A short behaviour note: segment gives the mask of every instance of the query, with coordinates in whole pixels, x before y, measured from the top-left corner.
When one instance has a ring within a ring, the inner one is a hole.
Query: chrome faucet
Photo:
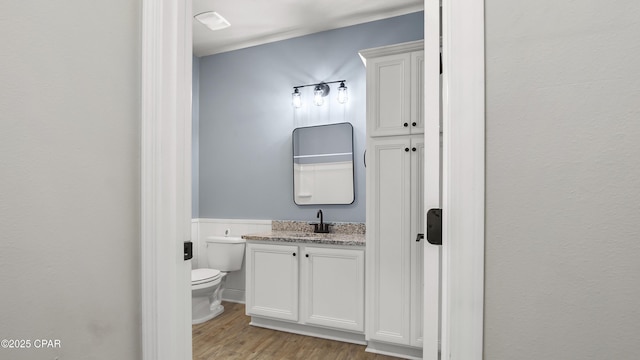
[[[329,233],[328,224],[324,224],[323,219],[323,213],[321,209],[317,211],[317,215],[316,217],[320,219],[320,223],[314,223],[314,232],[317,233]]]

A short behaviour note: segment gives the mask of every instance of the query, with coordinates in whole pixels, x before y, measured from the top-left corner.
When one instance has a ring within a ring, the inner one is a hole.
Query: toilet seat
[[[191,282],[192,286],[210,282],[218,280],[221,276],[221,271],[214,269],[200,268],[202,269],[196,269],[192,270],[191,275]]]

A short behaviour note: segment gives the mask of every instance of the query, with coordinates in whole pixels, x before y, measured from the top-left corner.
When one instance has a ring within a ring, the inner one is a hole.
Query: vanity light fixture
[[[340,83],[338,90],[338,99],[339,103],[343,104],[347,102],[347,94],[346,92],[347,88],[345,85],[346,80],[336,80],[338,81],[321,82],[321,83],[296,86],[293,87],[294,91],[292,94],[292,105],[296,108],[300,108],[302,105],[301,94],[299,90],[300,88],[312,86],[314,87],[314,104],[317,106],[322,106],[324,103],[324,99],[330,92],[330,87],[328,84],[336,83]]]

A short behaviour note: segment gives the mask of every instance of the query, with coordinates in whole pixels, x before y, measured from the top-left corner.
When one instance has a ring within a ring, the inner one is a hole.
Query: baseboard
[[[245,302],[245,292],[244,290],[232,289],[227,289],[225,288],[223,292],[222,300],[225,301],[244,304]]]
[[[398,357],[406,359],[412,359],[417,360],[423,358],[422,349],[418,348],[392,344],[384,343],[373,341],[369,341],[366,349],[364,350],[367,352],[384,355]]]
[[[324,328],[282,321],[256,317],[251,317],[250,325],[260,327],[303,335],[344,342],[352,343],[362,345],[366,345],[364,333],[356,333],[338,330],[335,330]]]

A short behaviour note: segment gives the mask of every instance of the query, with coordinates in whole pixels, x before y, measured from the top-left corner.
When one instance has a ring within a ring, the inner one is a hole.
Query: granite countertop
[[[277,242],[308,243],[337,245],[352,246],[365,246],[365,234],[359,233],[355,234],[333,233],[319,233],[307,232],[289,231],[271,230],[273,231],[263,233],[242,235],[242,239],[251,240]]]
[[[282,220],[274,220],[272,223],[272,230],[269,232],[243,235],[242,238],[246,240],[255,241],[322,244],[350,246],[365,246],[366,238],[366,228],[364,223],[333,222],[329,224],[331,233],[314,233],[312,224],[304,221]]]

